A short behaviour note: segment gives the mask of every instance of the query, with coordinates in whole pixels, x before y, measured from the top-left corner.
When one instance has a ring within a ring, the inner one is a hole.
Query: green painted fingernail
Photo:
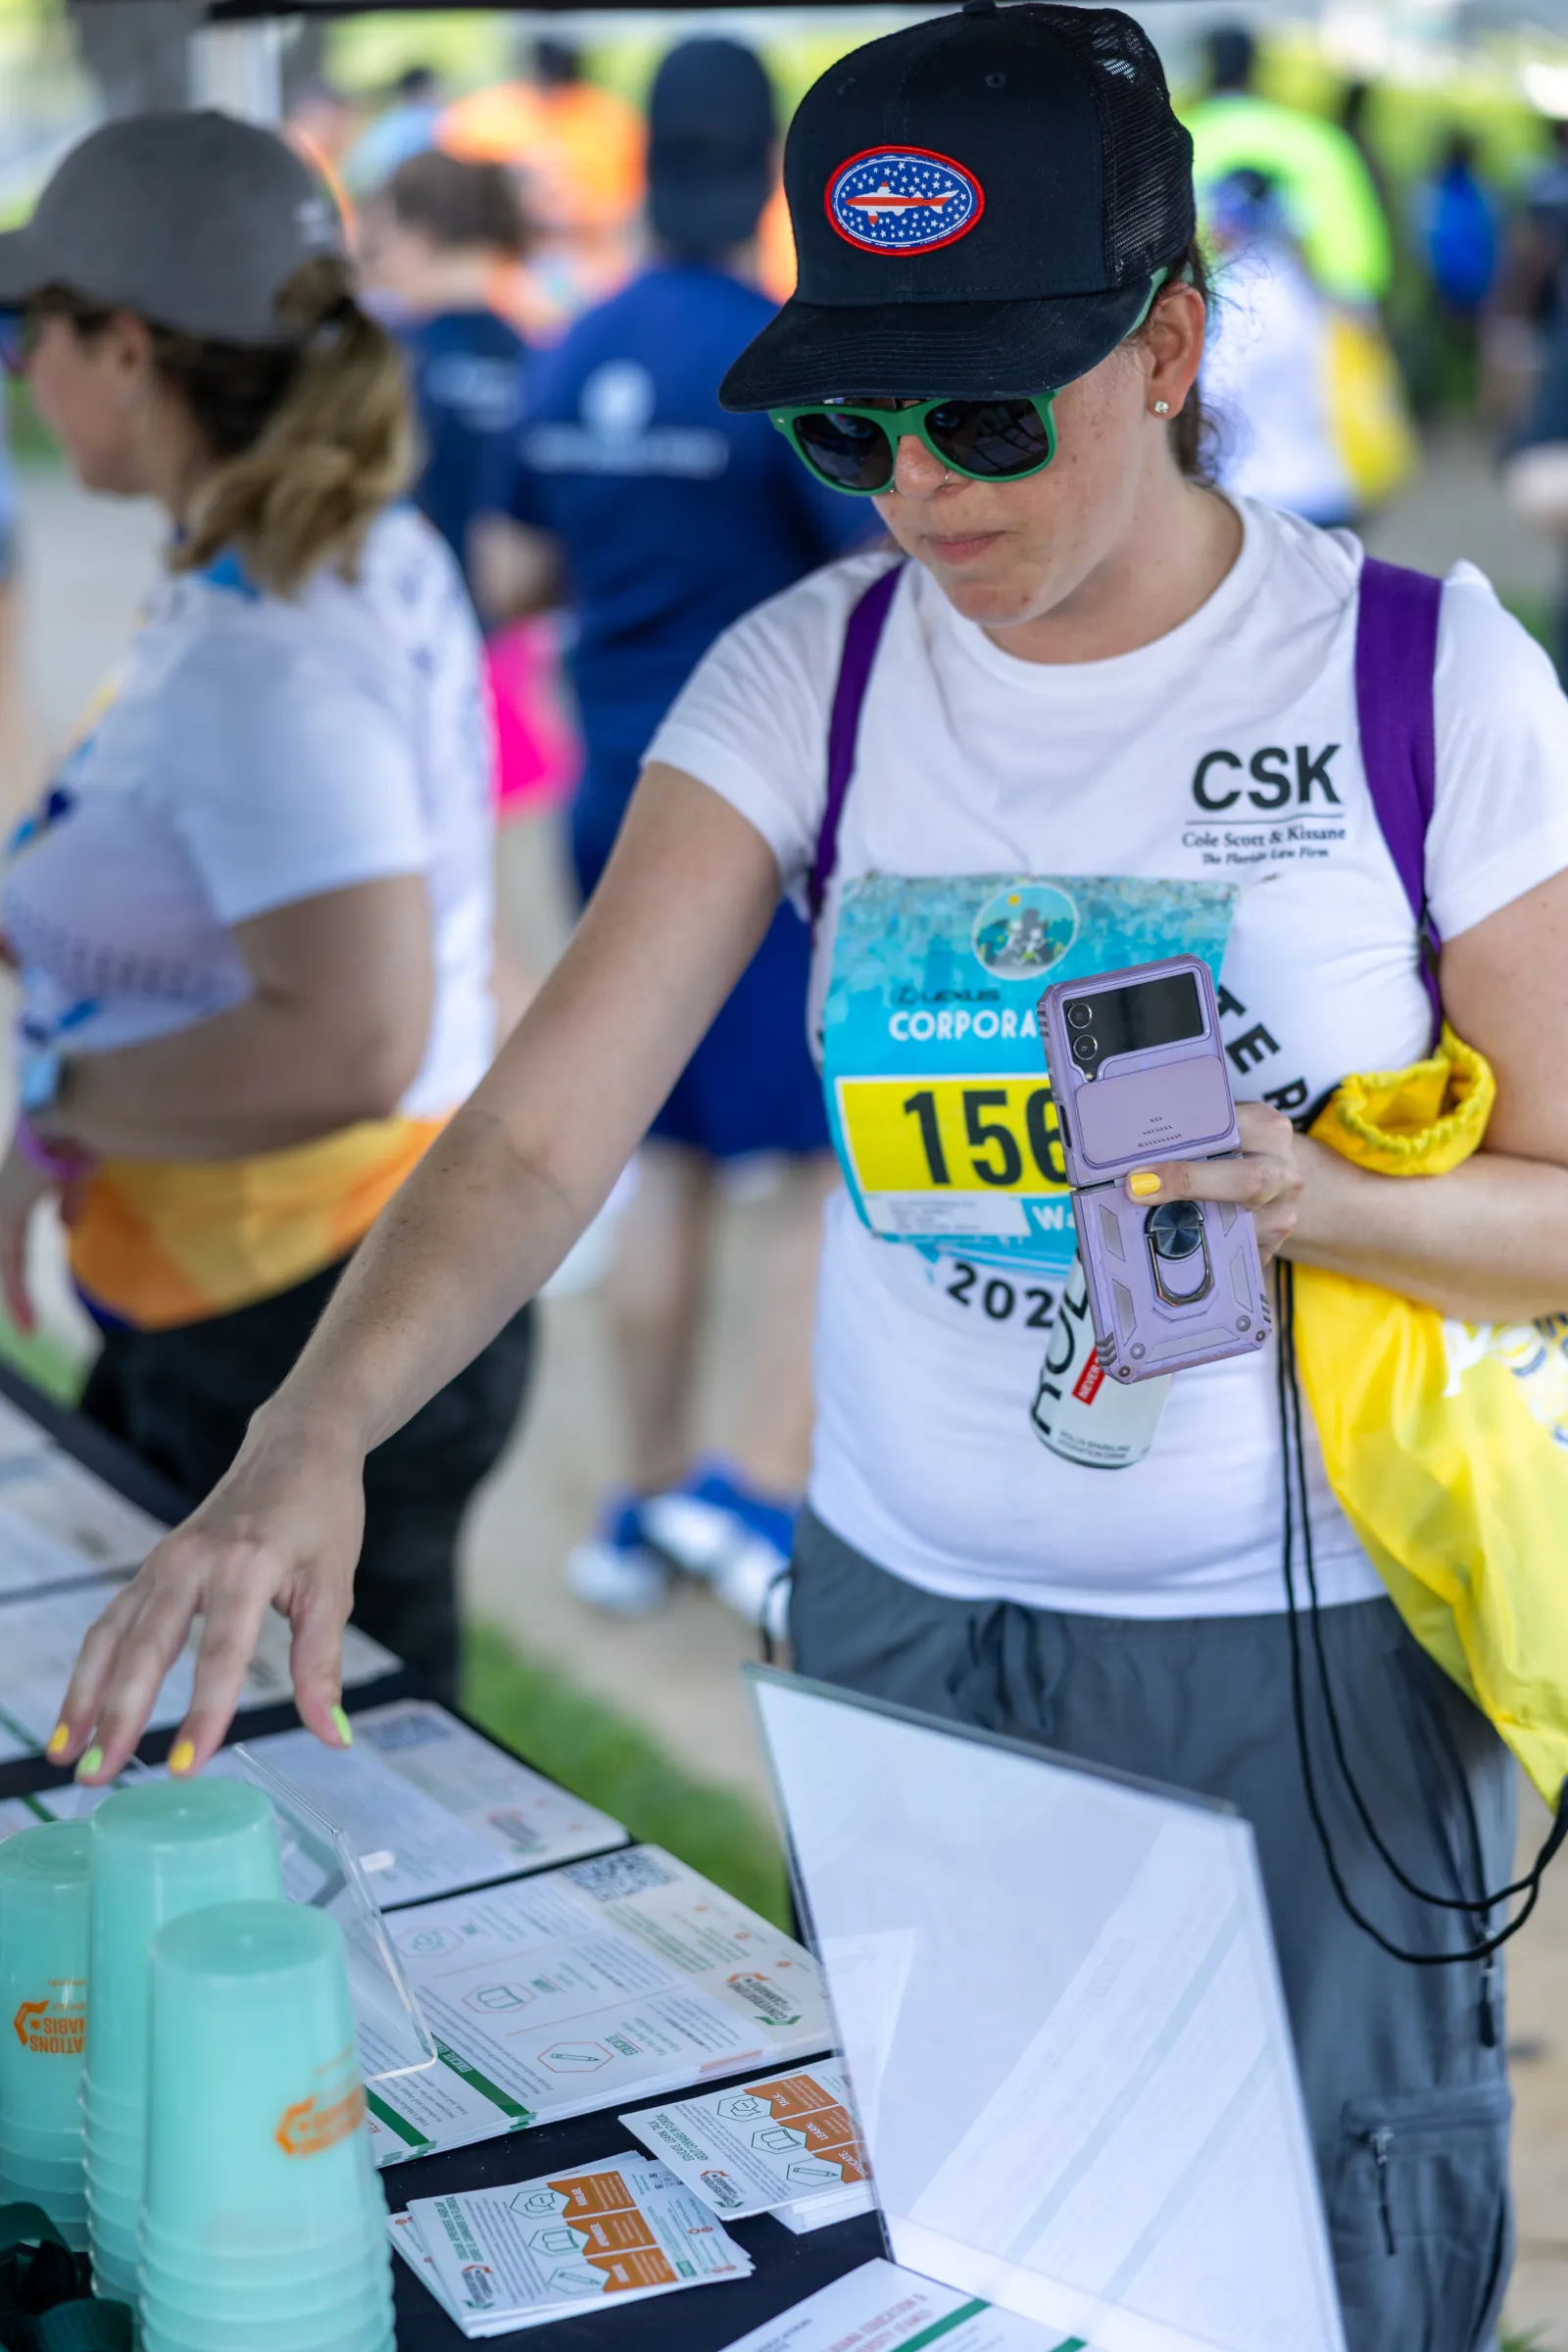
[[[104,1752],[100,1746],[95,1744],[85,1751],[80,1759],[76,1768],[76,1778],[80,1780],[89,1778],[101,1770],[104,1762]]]
[[[353,1746],[353,1734],[351,1722],[340,1703],[331,1709],[331,1721],[344,1747]]]

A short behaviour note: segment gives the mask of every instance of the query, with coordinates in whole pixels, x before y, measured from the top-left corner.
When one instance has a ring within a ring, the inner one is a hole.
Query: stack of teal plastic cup
[[[88,1983],[91,1988],[82,2091],[87,2220],[95,2291],[107,2300],[134,2302],[138,2271],[138,2229],[146,2154],[151,1954],[154,1936],[165,1923],[213,1905],[253,1897],[281,1897],[282,1884],[275,1821],[266,1796],[247,1783],[198,1780],[141,1785],[111,1796],[91,1818]],[[220,2075],[214,2076],[212,2094],[220,2099]]]
[[[41,2206],[70,2247],[83,2250],[88,2243],[79,2097],[86,2019],[89,1826],[85,1823],[61,1823],[24,1830],[0,1844],[0,2202],[28,2202]]]
[[[260,2344],[287,2346],[289,2352],[393,2352],[391,2255],[384,2204],[370,2155],[342,1933],[327,1915],[296,1904],[275,1901],[227,1903],[161,1929],[153,1945],[147,2176],[143,2213],[140,2315],[143,2352],[252,2352]]]

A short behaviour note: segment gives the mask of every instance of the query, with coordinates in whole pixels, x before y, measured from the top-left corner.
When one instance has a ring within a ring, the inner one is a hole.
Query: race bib
[[[872,875],[847,883],[840,906],[823,1030],[824,1079],[834,1148],[858,1212],[872,1232],[935,1254],[955,1250],[987,1263],[1066,1274],[1076,1246],[1052,1093],[1035,1015],[1037,999],[1048,982],[1082,977],[1185,953],[1204,957],[1217,979],[1239,890],[1219,881],[982,876],[915,879]]]

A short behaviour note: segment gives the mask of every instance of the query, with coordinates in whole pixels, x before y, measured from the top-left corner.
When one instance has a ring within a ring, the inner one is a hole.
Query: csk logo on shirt
[[[946,156],[916,148],[879,148],[860,152],[844,163],[828,184],[825,201],[829,220],[840,235],[860,249],[887,254],[934,250],[956,240],[976,225],[986,206],[980,181],[966,167]]]

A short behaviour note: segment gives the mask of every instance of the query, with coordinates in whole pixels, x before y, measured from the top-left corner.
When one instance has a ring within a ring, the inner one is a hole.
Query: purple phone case
[[[1143,1204],[1128,1199],[1122,1179],[1134,1169],[1173,1159],[1195,1159],[1234,1154],[1241,1147],[1211,977],[1201,958],[1181,956],[1049,987],[1039,1001],[1039,1024],[1051,1074],[1099,1358],[1112,1377],[1127,1383],[1251,1351],[1270,1335],[1270,1311],[1250,1211],[1223,1202]],[[1065,1006],[1098,994],[1184,973],[1196,978],[1204,1027],[1202,1037],[1107,1056],[1100,1073],[1086,1074],[1075,1057]]]

